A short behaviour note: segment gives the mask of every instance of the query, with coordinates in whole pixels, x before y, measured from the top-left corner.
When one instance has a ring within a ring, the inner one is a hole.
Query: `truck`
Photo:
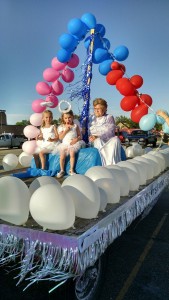
[[[158,174],[149,176],[145,185],[140,185],[138,190],[131,190],[127,196],[121,196],[119,203],[108,203],[104,211],[99,211],[98,216],[92,219],[83,219],[76,216],[74,226],[65,230],[44,230],[33,218],[30,213],[27,222],[23,225],[16,225],[0,219],[0,239],[1,243],[0,262],[1,265],[13,262],[19,263],[18,272],[19,283],[25,279],[26,285],[25,289],[35,283],[42,280],[54,281],[54,287],[48,292],[51,292],[62,284],[68,284],[67,289],[74,288],[74,300],[94,300],[99,299],[99,292],[102,287],[102,283],[104,279],[104,274],[105,266],[108,262],[106,253],[110,244],[124,232],[136,218],[142,215],[143,213],[148,214],[159,198],[164,189],[169,183],[169,149],[161,150],[159,155],[163,161],[160,168],[160,163],[152,164],[151,169],[154,170],[155,164],[159,170]],[[13,174],[13,176],[20,178],[29,186],[34,179],[30,177],[26,177],[28,170]],[[8,176],[7,172],[1,176]],[[72,299],[68,292],[69,297],[65,299]]]
[[[136,143],[135,142],[141,145],[146,147],[147,146],[150,144],[154,147],[156,147],[157,142],[157,138],[156,134],[150,131],[144,131],[140,129],[135,129],[129,134],[127,134],[127,136],[125,140],[125,144],[128,145],[132,145],[132,143]]]
[[[12,133],[2,133],[4,134],[0,134],[0,148],[12,148],[16,147],[18,148],[22,148],[22,144],[25,142],[26,138],[25,139],[24,135],[15,135]]]

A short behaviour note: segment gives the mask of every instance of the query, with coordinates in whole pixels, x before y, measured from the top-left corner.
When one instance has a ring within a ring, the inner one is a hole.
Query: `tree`
[[[118,116],[120,117],[116,117],[115,120],[116,125],[118,126],[120,123],[124,125],[124,127],[131,128],[138,128],[138,123],[133,122],[130,118],[128,118],[125,116]]]
[[[18,122],[17,121],[15,125],[21,126],[25,126],[30,125],[30,121],[26,120],[21,120],[23,121]]]

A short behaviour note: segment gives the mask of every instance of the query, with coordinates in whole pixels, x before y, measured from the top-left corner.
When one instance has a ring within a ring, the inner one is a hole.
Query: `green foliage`
[[[118,127],[118,123],[119,125],[120,123],[124,125],[124,127],[126,127],[130,129],[131,128],[137,128],[139,127],[138,123],[133,122],[130,118],[128,118],[125,116],[119,116],[115,118],[115,122]]]
[[[15,125],[21,126],[25,126],[30,125],[30,121],[26,120],[21,120],[23,121],[18,122],[17,121]]]

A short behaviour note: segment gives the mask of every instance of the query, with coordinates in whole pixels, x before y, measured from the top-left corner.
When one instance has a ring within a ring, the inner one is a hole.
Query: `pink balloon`
[[[32,125],[28,125],[24,128],[23,132],[25,136],[29,139],[31,139],[35,138],[40,134],[40,130],[36,127]]]
[[[35,113],[42,113],[45,109],[45,107],[41,106],[41,103],[45,101],[41,99],[37,99],[35,100],[34,100],[32,104],[32,108]]]
[[[49,68],[45,69],[43,73],[43,77],[46,81],[51,82],[52,82],[58,79],[60,75],[60,73],[56,70],[52,68]]]
[[[52,87],[54,91],[55,94],[57,95],[61,95],[62,94],[64,89],[63,86],[63,84],[59,81],[57,80],[53,82]]]
[[[79,58],[76,54],[72,54],[71,58],[68,63],[68,65],[70,68],[74,68],[78,66],[79,64]]]
[[[36,85],[36,91],[41,95],[48,95],[51,91],[51,87],[45,82],[38,82]]]
[[[35,113],[31,115],[30,118],[30,123],[34,126],[41,126],[42,120],[42,114],[40,113]]]
[[[70,83],[68,82],[72,82],[74,78],[74,73],[71,69],[67,68],[62,71],[62,75],[61,76],[64,81]]]
[[[53,105],[49,107],[51,108],[55,108],[57,106],[59,101],[58,102],[58,98],[54,95],[50,95],[48,96],[47,96],[45,101],[48,102],[52,102],[53,104]]]
[[[33,141],[27,141],[23,143],[22,148],[23,151],[28,154],[34,154],[36,150],[37,146],[36,140],[31,140]]]
[[[64,63],[60,62],[56,57],[54,57],[51,62],[51,64],[52,68],[56,70],[57,71],[63,70],[67,64],[66,62]]]

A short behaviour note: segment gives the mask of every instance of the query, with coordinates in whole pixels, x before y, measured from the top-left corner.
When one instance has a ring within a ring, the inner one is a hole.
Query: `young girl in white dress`
[[[60,171],[57,175],[57,179],[63,177],[65,173],[64,169],[65,165],[65,160],[67,155],[70,155],[70,168],[69,175],[74,175],[75,173],[74,169],[75,163],[75,153],[79,151],[81,147],[85,147],[85,143],[82,139],[81,133],[80,129],[78,125],[74,123],[74,115],[72,110],[69,110],[71,111],[62,114],[61,119],[61,124],[58,128],[59,140],[63,142],[58,146],[56,150],[53,151],[53,154],[58,152],[59,150],[60,156]]]
[[[56,125],[52,124],[53,118],[53,113],[49,110],[45,110],[42,115],[42,124],[40,129],[40,133],[38,137],[37,138],[37,144],[38,146],[36,150],[36,154],[34,155],[35,163],[37,167],[39,166],[39,162],[38,158],[40,158],[41,165],[41,169],[45,169],[46,161],[46,154],[48,153],[52,153],[53,150],[60,144],[59,140],[59,136],[57,130]]]

